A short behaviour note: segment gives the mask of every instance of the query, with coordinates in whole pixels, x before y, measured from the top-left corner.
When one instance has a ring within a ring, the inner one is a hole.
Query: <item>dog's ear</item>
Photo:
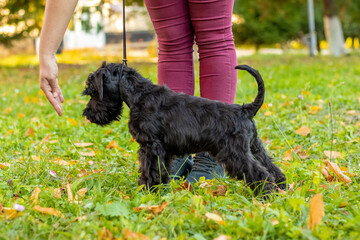
[[[95,82],[94,80],[96,90],[98,91],[99,95],[99,100],[102,101],[103,99],[103,83],[106,78],[107,77],[105,73],[102,73],[98,74],[95,78]]]
[[[106,66],[106,61],[103,61],[101,67],[99,68],[105,68]]]

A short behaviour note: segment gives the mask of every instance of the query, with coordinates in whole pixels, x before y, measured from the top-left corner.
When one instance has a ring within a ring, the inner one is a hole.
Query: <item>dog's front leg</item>
[[[168,166],[168,161],[165,152],[162,147],[160,143],[154,143],[152,144],[146,144],[141,147],[138,152],[140,165],[140,169],[139,171],[141,174],[139,178],[139,185],[145,185],[146,188],[150,189],[154,186],[163,183],[169,183],[169,175],[166,169]]]

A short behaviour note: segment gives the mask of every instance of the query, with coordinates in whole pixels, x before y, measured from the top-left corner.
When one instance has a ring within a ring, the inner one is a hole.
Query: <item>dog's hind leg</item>
[[[275,164],[273,162],[271,158],[267,153],[263,146],[261,141],[259,138],[255,138],[251,145],[251,152],[255,159],[259,161],[274,177],[276,183],[280,189],[285,190],[286,188],[286,179],[285,175],[281,172],[280,168]]]
[[[257,161],[254,159],[250,151],[249,143],[238,146],[236,151],[225,151],[225,149],[218,153],[216,157],[219,162],[220,163],[225,165],[225,169],[230,177],[236,178],[240,180],[244,179],[246,183],[255,193],[257,195],[260,193],[267,194],[271,193],[274,189],[273,184],[275,180],[272,174],[264,167]]]
[[[169,175],[167,170],[169,163],[168,159],[160,143],[153,142],[152,144],[143,144],[138,151],[140,166],[139,172],[141,174],[139,178],[139,185],[144,185],[149,189],[156,185],[163,183],[169,183]]]

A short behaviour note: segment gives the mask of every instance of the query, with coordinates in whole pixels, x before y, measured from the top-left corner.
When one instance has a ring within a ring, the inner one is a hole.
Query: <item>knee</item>
[[[190,37],[186,37],[182,38],[169,38],[158,40],[159,50],[159,54],[171,54],[169,55],[184,54],[188,53],[192,54],[194,41],[193,37],[189,38]]]

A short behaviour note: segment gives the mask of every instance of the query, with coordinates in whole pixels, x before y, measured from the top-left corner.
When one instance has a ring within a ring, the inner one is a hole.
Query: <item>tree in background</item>
[[[235,23],[233,24],[234,36],[236,44],[254,44],[257,50],[262,45],[276,44],[277,43],[284,44],[291,39],[296,39],[305,33],[302,28],[303,23],[307,24],[307,20],[306,16],[307,12],[306,4],[303,4],[301,0],[283,0],[274,2],[265,0],[254,0],[250,1],[235,1],[234,12],[238,19],[235,19]]]
[[[0,0],[0,44],[10,45],[12,41],[29,37],[37,37],[41,28],[44,11],[45,1],[43,0]]]
[[[344,45],[345,41],[344,40],[344,36],[340,20],[338,16],[339,9],[339,5],[337,4],[335,0],[324,0],[324,27],[326,39],[329,44],[329,49],[330,51],[333,55],[338,56],[344,55],[345,51]]]

